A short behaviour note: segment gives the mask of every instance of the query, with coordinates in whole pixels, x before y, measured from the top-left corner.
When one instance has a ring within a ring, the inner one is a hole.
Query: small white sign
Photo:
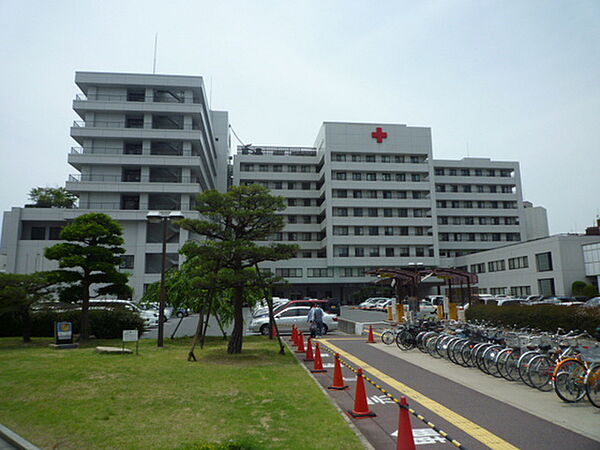
[[[323,368],[334,368],[335,366],[335,364],[331,363],[323,363]]]
[[[385,395],[381,395],[377,396],[371,396],[367,398],[367,403],[371,405],[376,404],[395,404],[394,400],[391,398]]]
[[[132,330],[123,330],[123,339],[122,337],[123,342],[134,342],[138,341],[138,331],[139,330],[136,329]]]

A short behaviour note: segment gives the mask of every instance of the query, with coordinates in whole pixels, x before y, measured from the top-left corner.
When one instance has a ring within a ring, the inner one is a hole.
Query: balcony
[[[70,174],[67,182],[72,182],[76,183],[83,182],[118,183],[170,183],[199,184],[199,179],[194,176],[189,177],[183,176],[172,177],[166,176],[146,176],[126,174],[120,175]]]
[[[155,91],[152,98],[146,98],[145,92],[137,91],[124,94],[108,94],[98,93],[89,95],[81,94],[76,94],[75,101],[90,101],[113,102],[134,102],[157,103],[190,103],[199,104],[201,100],[197,97],[194,97],[191,102],[185,102],[184,96],[181,92],[161,91]]]

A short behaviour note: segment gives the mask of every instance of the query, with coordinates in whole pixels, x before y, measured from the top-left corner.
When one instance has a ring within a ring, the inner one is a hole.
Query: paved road
[[[511,384],[488,376],[488,388],[481,391],[472,388],[459,376],[451,379],[438,369],[426,368],[402,358],[394,357],[383,344],[371,345],[365,344],[365,338],[337,337],[332,336],[322,340],[323,345],[341,353],[343,358],[355,367],[362,367],[368,375],[396,397],[406,395],[411,406],[426,418],[469,449],[495,448],[500,449],[546,449],[565,448],[598,450],[600,446],[600,432],[594,423],[600,424],[600,413],[591,407],[583,413],[588,420],[579,433],[554,423],[552,409],[542,403],[543,414],[532,407],[530,412],[520,407],[506,393],[511,389],[497,389],[498,384]],[[395,437],[391,435],[397,430],[399,408],[371,385],[367,383],[367,392],[372,410],[379,415],[374,419],[352,420],[376,449],[395,449]],[[412,417],[412,424],[418,443],[425,446],[451,445],[423,423]],[[356,382],[349,369],[344,369],[344,374],[352,388],[346,391],[327,391],[343,410],[352,409]],[[333,368],[329,366],[327,374],[317,374],[316,378],[325,387],[332,383]],[[568,418],[570,414],[557,414],[565,406],[557,399],[549,403],[557,410],[556,418]],[[328,351],[323,363],[333,366],[332,351]],[[450,366],[445,370],[455,372],[469,369]],[[581,434],[587,426],[590,435],[598,436],[594,439]]]

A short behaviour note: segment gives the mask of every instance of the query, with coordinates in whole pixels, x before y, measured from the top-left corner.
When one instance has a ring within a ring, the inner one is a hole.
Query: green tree
[[[589,298],[592,298],[600,295],[597,287],[591,284],[587,284],[583,289],[581,295],[585,296]]]
[[[582,281],[574,281],[572,284],[572,295],[575,296],[579,296],[584,295],[583,291],[587,285],[587,283]]]
[[[45,254],[46,258],[58,261],[60,269],[53,272],[54,280],[61,285],[59,291],[61,300],[73,302],[82,301],[81,328],[80,340],[86,341],[89,337],[89,299],[103,295],[114,295],[128,299],[131,295],[131,288],[127,285],[128,275],[124,273],[119,272],[118,267],[121,261],[121,256],[126,251],[121,247],[124,243],[121,226],[108,215],[100,213],[90,213],[78,217],[62,229],[60,237],[67,243],[60,243],[46,249]]]
[[[269,190],[259,185],[236,186],[226,193],[210,190],[198,195],[196,208],[204,219],[183,219],[180,223],[181,227],[200,235],[205,236],[208,240],[198,243],[187,243],[181,251],[189,258],[198,258],[194,261],[214,261],[214,284],[231,288],[233,292],[234,327],[228,347],[228,354],[241,353],[243,338],[243,318],[242,311],[245,289],[262,285],[257,273],[258,264],[265,261],[275,261],[288,259],[294,256],[298,249],[297,245],[266,243],[257,244],[257,241],[266,241],[269,237],[283,228],[283,217],[276,213],[285,209],[283,198],[270,195]]]
[[[8,315],[17,316],[22,324],[22,334],[24,342],[30,342],[32,325],[31,317],[32,307],[50,298],[52,292],[51,288],[53,284],[46,272],[39,272],[31,274],[18,274],[0,273],[0,315]]]
[[[33,207],[44,208],[49,208],[53,207],[60,208],[73,208],[78,197],[63,187],[59,187],[55,188],[51,187],[39,187],[31,189],[28,198],[34,202]]]

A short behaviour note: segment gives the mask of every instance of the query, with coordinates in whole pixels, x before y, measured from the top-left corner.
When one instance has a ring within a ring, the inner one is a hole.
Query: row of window
[[[349,236],[347,235],[361,236],[365,235],[372,236],[378,236],[381,234],[385,236],[407,236],[411,235],[416,236],[422,236],[426,235],[431,236],[431,231],[428,227],[386,226],[382,227],[374,226],[365,227],[361,226],[356,226],[352,227],[346,226],[333,226],[333,235],[340,236]]]
[[[24,228],[21,239],[26,240],[60,240],[60,234],[63,227],[59,226],[32,226],[27,229]]]
[[[380,215],[384,217],[431,217],[431,210],[426,208],[366,208],[366,217],[379,217]],[[333,216],[345,217],[349,217],[349,211],[353,211],[353,216],[358,217],[364,217],[365,208],[333,207]]]
[[[430,247],[378,247],[380,246],[364,247],[334,246],[334,257],[350,257],[351,255],[355,257],[408,257],[413,256],[417,257],[434,256],[434,249]]]
[[[343,267],[339,268],[307,268],[306,273],[308,278],[333,278],[336,271],[339,276],[344,278],[361,277],[368,276],[367,272],[371,271],[374,268],[368,267]],[[278,276],[289,278],[299,278],[303,276],[303,268],[277,268],[274,273]]]
[[[287,201],[287,206],[290,207],[303,206],[305,207],[318,206],[318,204],[317,199],[303,198],[305,199],[288,198]]]
[[[306,215],[298,216],[292,215],[289,215],[285,216],[287,219],[287,223],[290,224],[297,224],[295,223],[304,224],[318,223],[318,217],[316,216]]]
[[[505,295],[509,292],[511,296],[520,297],[525,297],[531,295],[531,286],[513,286],[509,288],[505,287],[479,288],[478,292],[481,294],[501,295]]]
[[[517,209],[517,201],[485,201],[449,200],[439,200],[436,202],[437,208],[457,208],[470,209],[474,208],[481,209]]]
[[[514,193],[515,187],[510,185],[468,185],[470,184],[462,185],[454,185],[436,184],[435,187],[436,192],[462,192],[469,193],[473,192],[478,193]]]
[[[316,172],[316,166],[312,165],[288,164],[289,165],[277,164],[262,164],[240,163],[240,171],[245,172],[251,172],[255,171],[262,172],[278,172],[301,173],[312,173]]]
[[[459,216],[438,216],[438,224],[443,225],[476,225],[474,224],[483,225],[518,225],[519,221],[518,217],[481,217]]]
[[[241,180],[240,184],[248,186],[255,184],[262,185],[268,189],[281,190],[316,190],[318,185],[314,182],[300,182],[268,181],[255,181]]]
[[[383,191],[370,190],[364,191],[356,191],[358,190],[349,191],[345,189],[334,189],[331,195],[335,198],[350,198],[350,193],[353,198],[367,198],[374,199],[378,198],[378,193],[381,192],[381,198],[386,199],[405,199],[409,198],[416,199],[425,199],[429,198],[429,191],[391,191],[387,190]]]
[[[551,252],[544,252],[546,253],[535,254],[537,270],[539,272],[550,271],[553,269]],[[525,256],[508,258],[508,270],[514,270],[521,269],[529,267],[528,257]],[[493,272],[502,271],[506,270],[505,260],[501,260],[491,261],[487,262],[487,272]],[[486,263],[478,263],[470,266],[470,271],[476,273],[486,273]]]
[[[162,263],[162,253],[147,253],[145,256],[145,274],[157,274],[161,273]],[[120,269],[133,270],[135,266],[135,260],[134,255],[121,255]],[[176,268],[178,267],[179,255],[178,253],[167,253],[166,258],[166,269]]]
[[[369,172],[365,173],[359,172],[353,172],[351,173],[339,171],[332,171],[332,179],[340,181],[350,180],[355,181],[377,181],[392,182],[390,181],[403,182],[407,181],[416,182],[427,181],[428,173],[400,173],[378,172]]]
[[[493,241],[497,242],[502,241],[507,241],[511,242],[520,241],[520,233],[439,233],[439,241],[446,242],[457,241],[468,241],[472,242],[477,241]]]
[[[427,155],[414,155],[396,154],[392,155],[386,154],[354,154],[332,153],[332,160],[338,162],[361,162],[374,163],[378,162],[385,163],[410,163],[414,164],[425,163],[427,162]]]
[[[434,170],[435,175],[440,176],[467,176],[504,177],[511,177],[512,173],[512,169],[488,169],[452,168],[436,167]]]

